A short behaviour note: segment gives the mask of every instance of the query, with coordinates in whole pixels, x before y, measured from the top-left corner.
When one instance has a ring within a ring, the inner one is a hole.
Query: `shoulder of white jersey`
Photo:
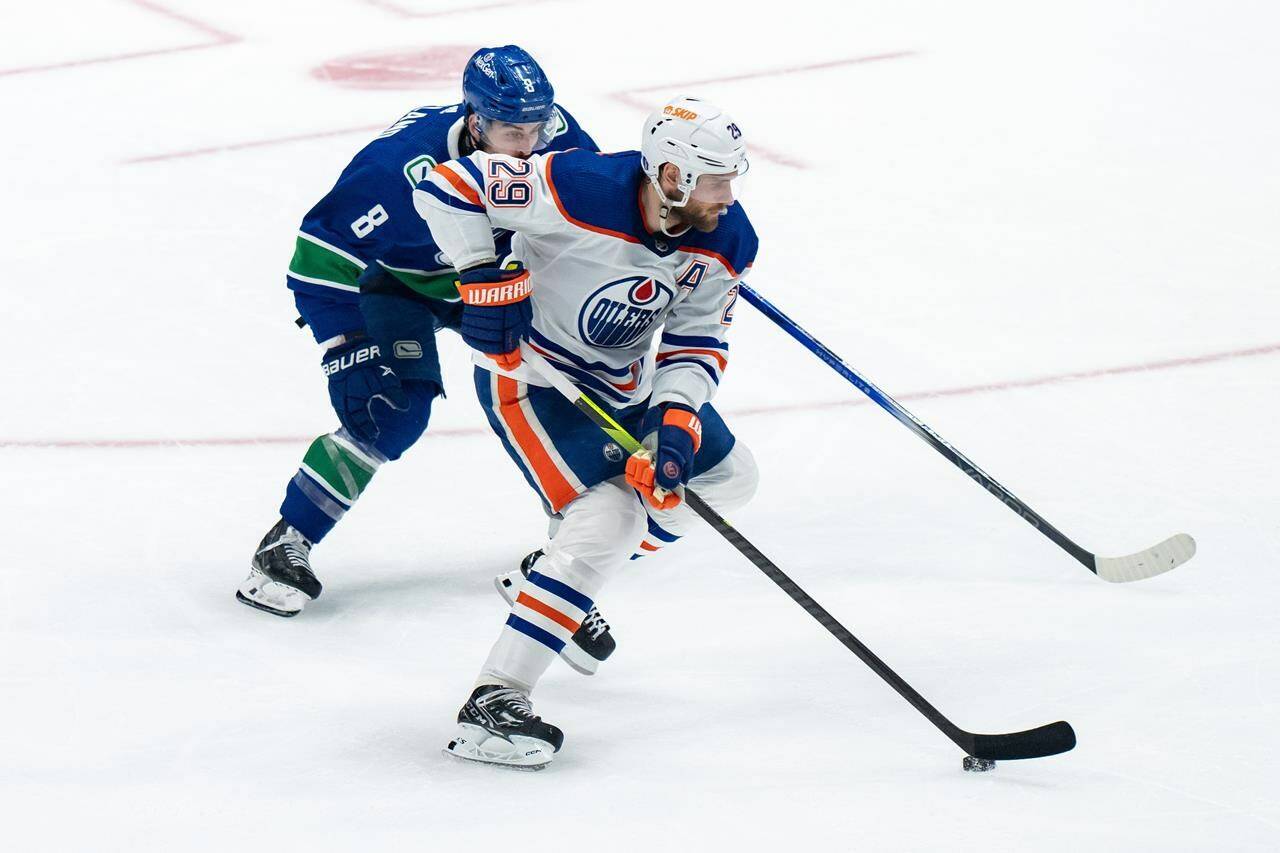
[[[432,198],[447,207],[470,213],[486,213],[486,202],[491,178],[503,180],[520,178],[529,175],[531,171],[544,169],[549,157],[567,152],[551,152],[534,154],[526,160],[499,153],[476,151],[466,156],[441,162],[428,171],[415,186],[416,192]],[[521,207],[528,205],[528,200],[514,206]],[[502,208],[502,198],[493,203]]]
[[[663,242],[660,238],[645,234],[639,206],[640,189],[647,180],[640,166],[640,153],[636,151],[602,154],[580,149],[545,155],[546,183],[561,214],[572,224],[591,231],[636,243]],[[740,203],[735,203],[721,218],[717,228],[711,233],[690,231],[678,238],[678,250],[704,255],[719,261],[731,278],[739,277],[754,261],[758,246],[757,235]]]
[[[543,170],[546,183],[561,214],[570,222],[580,227],[639,243],[636,237],[639,186],[645,177],[640,167],[640,153],[635,151],[604,154],[580,148],[545,154]]]

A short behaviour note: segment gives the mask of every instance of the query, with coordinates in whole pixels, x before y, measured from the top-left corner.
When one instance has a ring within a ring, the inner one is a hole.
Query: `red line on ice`
[[[163,6],[153,0],[123,0],[147,11],[169,18],[197,30],[211,40],[195,44],[153,49],[38,65],[0,69],[0,76],[5,76],[48,71],[90,65],[117,62],[141,58],[223,46],[239,42],[241,38]]]
[[[376,124],[297,134],[285,137],[279,137],[248,141],[194,149],[190,149],[132,158],[120,161],[124,164],[133,164],[162,161],[280,144],[290,142],[303,141],[356,133],[368,133],[386,128],[387,124]]]
[[[897,51],[887,53],[867,55],[817,63],[741,73],[717,77],[647,86],[612,93],[608,96],[617,102],[647,112],[655,105],[647,99],[640,97],[638,93],[661,91],[671,94],[691,87],[717,83],[736,82],[753,79],[777,77],[839,67],[916,56],[916,51]],[[753,139],[749,146],[751,154],[772,162],[798,169],[808,169],[808,164],[792,156],[764,146]]]
[[[749,144],[749,153],[753,156],[757,156],[769,161],[799,169],[808,168],[807,164],[800,160],[767,147],[752,139]],[[618,92],[608,95],[612,100],[647,113],[653,109],[655,104],[631,92]]]
[[[911,392],[894,398],[901,401],[963,396],[1056,384],[1135,373],[1161,371],[1222,361],[1275,354],[1280,353],[1280,343],[1244,349],[1120,366],[1037,377],[930,391]],[[766,414],[787,411],[801,411],[873,404],[869,398],[861,397],[836,402],[791,404],[735,410],[734,415]]]
[[[286,444],[293,445],[310,442],[316,436],[263,436],[259,437],[222,437],[159,439],[112,439],[62,440],[43,441],[37,440],[15,441],[0,440],[0,447],[104,448],[115,449],[126,449],[168,447],[225,447]],[[428,434],[440,437],[466,437],[483,434],[489,430],[477,427],[431,429]]]
[[[895,398],[903,401],[973,395],[1136,373],[1162,371],[1244,358],[1280,354],[1280,343],[1249,348],[1134,364],[962,387],[906,393]],[[0,447],[39,448],[108,448],[115,449],[202,446],[230,446],[300,444],[311,441],[315,436],[266,436],[262,437],[217,437],[182,439],[85,439],[63,440],[0,440]],[[794,411],[809,411],[867,405],[872,402],[868,397],[851,397],[845,400],[823,403],[803,403],[741,408],[725,413],[736,417]],[[466,437],[485,434],[489,429],[466,427],[428,430],[428,437]]]
[[[534,5],[547,0],[501,0],[497,2],[466,6],[461,6],[449,9],[429,11],[420,11],[407,8],[390,0],[360,0],[366,4],[387,11],[399,17],[412,19],[435,18],[515,6]]]
[[[239,37],[191,17],[168,8],[152,0],[124,0],[134,5],[185,24],[202,32],[213,39],[228,43],[238,41]]]
[[[731,75],[633,88],[628,92],[646,92],[677,89],[682,87],[727,82],[734,82],[765,77],[775,77],[845,66],[904,58],[917,55],[916,51],[905,50],[878,54],[865,55],[810,64],[740,73]]]
[[[887,60],[915,55],[914,51],[900,51],[888,53],[861,56],[807,65],[736,74],[723,77],[673,83],[611,93],[605,97],[645,112],[654,106],[650,101],[641,98],[636,93],[665,89],[676,90],[682,87],[718,82],[733,82],[762,77],[779,76],[843,66]],[[120,161],[125,164],[149,163],[309,140],[381,129],[384,125],[345,128],[161,153],[136,157]],[[763,159],[794,168],[807,168],[807,164],[796,158],[753,141],[750,146],[753,153]],[[371,5],[388,8],[394,5],[380,0],[363,0]],[[454,12],[422,13],[418,17],[455,13]],[[472,7],[458,11],[472,11],[481,7]],[[509,2],[494,5],[516,5]]]

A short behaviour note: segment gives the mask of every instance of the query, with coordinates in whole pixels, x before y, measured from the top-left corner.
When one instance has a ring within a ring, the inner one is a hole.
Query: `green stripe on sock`
[[[303,463],[323,479],[328,486],[351,502],[356,500],[372,478],[376,469],[338,445],[328,434],[318,438],[312,443],[304,457]]]
[[[299,235],[295,243],[295,251],[289,266],[290,272],[300,275],[348,286],[355,287],[362,271],[359,266],[341,255]]]

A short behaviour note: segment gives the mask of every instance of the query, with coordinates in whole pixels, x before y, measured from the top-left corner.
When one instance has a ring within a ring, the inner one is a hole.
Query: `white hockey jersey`
[[[738,281],[754,260],[758,240],[740,204],[731,206],[712,233],[690,231],[674,239],[647,231],[639,205],[645,181],[638,152],[603,155],[581,149],[534,156],[527,161],[481,152],[441,164],[415,189],[414,202],[444,253],[459,270],[496,259],[492,228],[514,230],[513,253],[531,271],[533,322],[529,345],[602,402],[619,409],[653,396],[652,404],[679,402],[696,409],[713,397],[729,357],[726,334],[732,321]],[[532,384],[547,384],[523,365],[508,376]],[[661,329],[654,370],[646,369],[646,356]],[[477,356],[476,364],[503,374],[491,360]]]

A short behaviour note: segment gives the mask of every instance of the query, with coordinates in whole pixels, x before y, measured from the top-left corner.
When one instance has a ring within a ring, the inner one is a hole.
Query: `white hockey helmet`
[[[722,109],[708,102],[690,97],[676,97],[649,115],[644,124],[641,148],[643,170],[658,191],[665,208],[682,207],[687,204],[700,176],[704,174],[725,175],[743,175],[749,167],[742,133],[735,121]],[[659,178],[660,166],[670,162],[680,169],[680,179],[677,188],[681,194],[678,200],[668,199],[661,189]]]

